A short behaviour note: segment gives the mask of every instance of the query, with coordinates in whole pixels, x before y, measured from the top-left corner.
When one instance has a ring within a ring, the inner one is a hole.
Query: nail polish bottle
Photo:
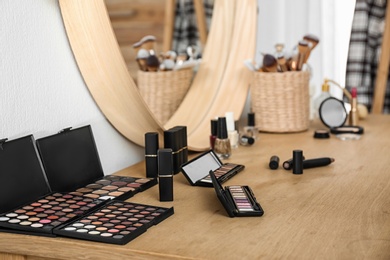
[[[210,137],[210,149],[214,150],[215,141],[217,137],[217,132],[218,120],[216,119],[212,119],[211,122],[211,133],[209,139]]]
[[[239,136],[238,132],[235,128],[234,116],[233,112],[226,112],[225,114],[227,127],[228,135],[228,137],[230,141],[231,148],[234,149],[238,147],[239,141]]]
[[[259,130],[255,125],[255,115],[253,112],[249,112],[251,113],[248,113],[248,117],[247,126],[244,127],[244,135],[247,136],[254,138],[256,141],[258,134]]]
[[[226,122],[226,117],[219,117],[218,120],[217,138],[216,138],[214,147],[214,151],[220,159],[226,159],[230,157],[231,153],[231,148],[230,141],[228,137]]]

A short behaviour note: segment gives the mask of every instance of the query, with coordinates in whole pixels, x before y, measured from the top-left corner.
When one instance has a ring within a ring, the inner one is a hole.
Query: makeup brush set
[[[157,56],[155,48],[156,37],[151,35],[147,35],[137,42],[133,44],[133,47],[136,52],[136,60],[140,69],[140,70],[149,72],[164,71],[179,70],[183,69],[192,68],[196,66],[201,60],[197,58],[198,54],[198,50],[193,46],[188,46],[186,52],[182,54],[177,54],[175,51],[171,50],[161,53]]]
[[[261,64],[257,64],[257,63],[249,59],[244,61],[245,66],[252,71],[265,72],[278,72],[295,71],[299,71],[303,70],[304,64],[307,64],[307,61],[310,56],[312,50],[318,45],[319,41],[318,37],[312,34],[308,34],[303,37],[293,49],[290,53],[284,51],[284,44],[279,43],[275,45],[276,53],[274,54],[269,54],[267,53],[263,54],[263,59]]]
[[[144,37],[139,41],[132,45],[137,54],[136,60],[139,67],[137,74],[137,86],[142,97],[153,114],[160,123],[164,124],[168,121],[179,106],[190,88],[194,73],[194,68],[201,60],[197,59],[198,53],[195,47],[189,46],[185,54],[178,54],[173,51],[168,51],[157,55],[155,48],[156,37],[149,35]]]

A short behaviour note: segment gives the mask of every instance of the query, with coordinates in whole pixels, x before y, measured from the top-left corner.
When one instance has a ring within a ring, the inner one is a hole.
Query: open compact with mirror
[[[192,186],[200,186],[211,187],[213,186],[209,171],[212,170],[214,174],[220,183],[223,183],[234,176],[246,167],[243,165],[231,163],[222,163],[218,157],[213,150],[204,153],[189,161],[181,166],[181,170],[184,175]]]

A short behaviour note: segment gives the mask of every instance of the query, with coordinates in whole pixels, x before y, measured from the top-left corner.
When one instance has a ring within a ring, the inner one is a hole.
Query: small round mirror
[[[328,127],[330,128],[335,127],[339,127],[344,125],[346,121],[347,117],[347,112],[342,101],[333,97],[329,97],[322,102],[319,109],[319,113],[321,121]]]

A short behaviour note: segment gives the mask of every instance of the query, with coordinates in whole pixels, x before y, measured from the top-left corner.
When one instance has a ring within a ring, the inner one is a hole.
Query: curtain
[[[352,26],[347,65],[346,80],[346,85],[348,88],[357,87],[358,93],[358,102],[364,104],[371,110],[373,96],[377,69],[379,61],[385,21],[386,4],[387,0],[357,0],[354,15]],[[390,113],[390,82],[388,79],[383,112]]]

